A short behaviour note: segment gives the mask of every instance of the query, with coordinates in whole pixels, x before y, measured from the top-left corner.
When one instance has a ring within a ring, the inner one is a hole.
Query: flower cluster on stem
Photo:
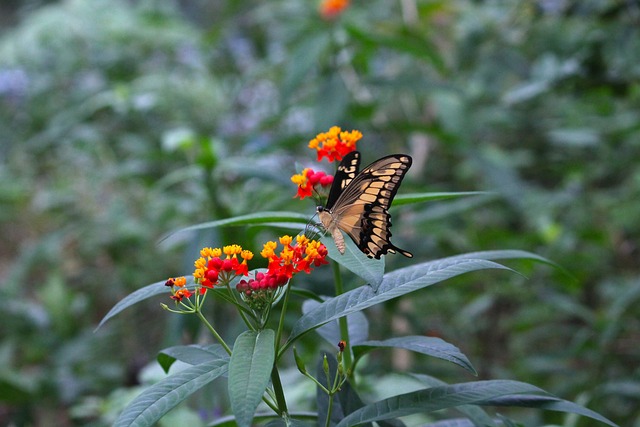
[[[221,284],[226,286],[234,276],[248,275],[248,266],[247,261],[253,259],[253,253],[247,250],[243,250],[241,246],[234,244],[221,248],[203,248],[200,252],[201,257],[195,261],[195,270],[193,274],[196,282],[200,284],[200,293],[205,294],[208,289],[212,289],[217,285]],[[223,252],[227,257],[221,258]],[[242,261],[237,258],[241,257]]]
[[[276,291],[286,285],[293,276],[300,272],[310,273],[312,268],[329,263],[325,259],[328,253],[327,248],[318,241],[309,239],[303,235],[296,236],[294,244],[292,236],[285,235],[278,239],[283,248],[277,253],[278,243],[271,241],[264,244],[260,255],[268,260],[268,268],[266,272],[257,272],[254,278],[240,281],[236,288],[246,303],[254,309],[258,309],[269,303]]]
[[[317,161],[320,162],[326,157],[329,162],[341,161],[344,156],[356,149],[356,143],[362,138],[362,134],[359,130],[343,131],[339,126],[333,126],[327,132],[319,133],[309,142],[308,147],[317,151]],[[291,177],[292,182],[297,185],[297,194],[293,197],[298,197],[303,200],[306,197],[315,197],[320,204],[327,195],[328,190],[331,186],[334,178],[332,174],[328,174],[322,171],[317,171],[311,168],[305,168],[302,172]]]
[[[317,158],[319,162],[326,156],[329,162],[340,161],[347,154],[356,149],[356,144],[363,136],[361,132],[357,130],[349,131],[343,131],[337,126],[332,126],[328,132],[319,134],[309,142],[309,148],[317,150]]]
[[[333,175],[329,175],[322,171],[315,171],[310,168],[305,168],[302,172],[291,177],[291,181],[298,185],[298,190],[296,196],[302,199],[313,196],[314,189],[318,193],[319,188],[325,188],[330,187],[333,181]]]

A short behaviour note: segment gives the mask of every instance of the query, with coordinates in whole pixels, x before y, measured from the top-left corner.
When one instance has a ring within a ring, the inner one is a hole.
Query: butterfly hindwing
[[[399,154],[381,158],[365,168],[346,184],[333,204],[328,203],[326,209],[330,214],[330,219],[325,226],[331,229],[336,227],[349,235],[363,253],[370,257],[379,259],[381,255],[398,252],[408,257],[413,255],[393,245],[390,241],[391,233],[390,229],[391,225],[390,215],[388,209],[412,161],[410,156]],[[353,159],[357,159],[356,168],[359,161],[359,154],[347,162],[345,169],[354,164]],[[339,166],[339,171],[345,161],[346,157]]]

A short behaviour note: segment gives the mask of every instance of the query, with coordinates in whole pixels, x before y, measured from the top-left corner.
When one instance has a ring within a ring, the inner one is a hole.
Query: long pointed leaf
[[[369,324],[365,315],[360,312],[349,314],[347,318],[349,337],[351,345],[355,345],[361,343],[367,339],[369,334]],[[326,324],[318,328],[316,332],[330,344],[335,347],[342,338],[338,320]],[[320,305],[320,302],[312,300],[308,300],[303,303],[302,312],[306,313]]]
[[[257,407],[261,400],[269,381],[275,358],[275,351],[274,344],[275,334],[273,330],[267,329],[259,332],[253,331],[247,331],[238,336],[235,342],[229,365],[229,376],[228,389],[232,410],[239,426],[250,426]]]
[[[468,272],[486,269],[508,269],[502,265],[481,259],[462,259],[458,257],[453,257],[419,264],[392,272],[384,276],[383,280],[376,291],[370,286],[363,286],[328,300],[300,318],[294,326],[287,344],[289,344],[299,336],[332,320],[369,307],[445,280]]]
[[[165,414],[202,387],[227,372],[228,366],[227,360],[216,360],[188,368],[164,379],[145,390],[142,394],[135,398],[114,423],[114,427],[145,427],[153,425]]]
[[[344,427],[369,422],[404,416],[419,413],[430,412],[470,404],[477,404],[492,398],[517,394],[531,394],[535,393],[546,394],[543,390],[529,384],[513,381],[498,380],[496,381],[483,381],[435,387],[395,396],[370,404],[351,413],[340,422],[336,427]]]
[[[169,347],[161,351],[156,359],[167,373],[172,364],[177,360],[193,365],[202,364],[214,360],[229,360],[229,356],[220,344],[213,344],[208,346],[194,345],[185,345]]]
[[[474,196],[488,196],[496,193],[477,191],[475,192],[441,192],[419,193],[414,193],[400,194],[395,197],[393,202],[393,206],[433,201],[454,199],[458,198]]]
[[[165,285],[166,280],[153,283],[137,290],[128,295],[118,302],[104,317],[96,328],[95,330],[97,330],[110,319],[127,308],[137,303],[157,295],[164,294],[169,295],[169,290]],[[194,287],[193,277],[191,276],[186,276],[187,280],[187,287]]]
[[[614,427],[618,427],[616,424],[599,414],[582,406],[572,402],[553,397],[534,395],[519,395],[517,396],[507,396],[494,398],[483,402],[479,402],[478,405],[489,406],[509,406],[522,407],[537,408],[562,412],[573,413],[591,418]]]
[[[257,225],[265,225],[271,223],[287,223],[306,224],[309,220],[309,216],[294,212],[280,211],[265,211],[213,221],[197,224],[171,232],[159,239],[162,241],[175,234],[183,232],[190,231],[228,226]]]
[[[455,409],[468,417],[468,422],[474,426],[495,427],[496,424],[492,417],[484,411],[481,407],[474,405],[459,405]],[[448,384],[434,377],[422,374],[411,374],[411,376],[419,380],[429,387],[447,386]],[[443,420],[443,426],[447,424]],[[451,424],[454,426],[457,424]]]
[[[466,369],[474,374],[477,374],[471,363],[465,355],[455,346],[437,337],[415,336],[405,336],[388,339],[383,341],[366,341],[355,345],[353,349],[356,357],[360,357],[365,353],[372,350],[383,347],[400,348],[431,356],[454,363]]]

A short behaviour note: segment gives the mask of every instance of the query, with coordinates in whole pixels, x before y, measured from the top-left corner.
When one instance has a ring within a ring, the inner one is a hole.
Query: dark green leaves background
[[[480,2],[459,0],[353,1],[349,10],[335,21],[320,20],[315,3],[306,1],[29,1],[0,4],[0,294],[5,302],[0,353],[0,425],[110,425],[134,386],[163,377],[148,370],[160,349],[199,337],[198,323],[160,310],[158,296],[123,312],[94,334],[96,324],[122,297],[146,285],[191,271],[199,247],[237,242],[258,252],[263,241],[305,224],[302,216],[265,218],[264,225],[196,229],[168,234],[189,226],[262,211],[314,214],[313,202],[293,200],[292,173],[314,163],[314,154],[304,147],[311,137],[335,124],[365,133],[360,146],[365,162],[393,152],[408,152],[415,159],[393,209],[393,241],[414,253],[417,263],[477,251],[518,249],[536,253],[561,265],[566,271],[516,261],[508,263],[527,277],[493,271],[472,273],[385,303],[370,318],[371,341],[418,334],[441,338],[465,354],[482,379],[511,378],[535,384],[559,397],[584,404],[623,426],[638,423],[640,394],[639,306],[640,176],[639,96],[640,10],[634,1]],[[379,350],[368,355],[363,369],[375,379],[392,369],[429,373],[453,383],[475,379],[456,366],[421,356],[406,359]],[[204,400],[189,402],[192,408],[228,408],[228,402],[214,390],[227,388],[219,378],[203,388]],[[211,320],[234,338],[239,332],[233,312],[212,301]],[[298,286],[327,294],[332,272],[325,269]],[[403,206],[400,198],[427,192],[443,193],[439,200]],[[558,414],[537,412],[528,419],[532,425],[562,421]],[[411,264],[399,256],[386,258],[387,272]],[[447,192],[487,192],[448,200]],[[346,285],[356,287],[363,282],[350,274]],[[308,337],[309,352],[320,340]]]

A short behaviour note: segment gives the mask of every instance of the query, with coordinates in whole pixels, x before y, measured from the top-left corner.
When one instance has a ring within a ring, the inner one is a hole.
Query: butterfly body
[[[391,222],[388,210],[403,178],[412,163],[411,157],[403,154],[387,156],[375,161],[358,173],[361,153],[355,151],[346,155],[338,167],[326,206],[318,208],[319,219],[327,232],[331,234],[340,253],[345,253],[345,244],[342,232],[345,232],[368,257],[379,259],[381,255],[398,252],[408,257],[412,257],[411,253],[394,246],[390,241],[391,234],[390,230]]]

